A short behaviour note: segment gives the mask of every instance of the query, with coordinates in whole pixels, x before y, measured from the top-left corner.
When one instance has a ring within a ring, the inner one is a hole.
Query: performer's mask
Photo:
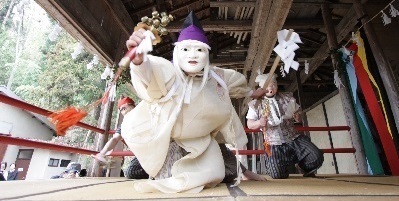
[[[193,40],[191,40],[188,44],[185,40],[185,43],[180,43],[178,46],[177,61],[181,69],[187,73],[197,73],[203,70],[206,65],[208,64],[209,60],[209,52],[207,48],[200,42]]]

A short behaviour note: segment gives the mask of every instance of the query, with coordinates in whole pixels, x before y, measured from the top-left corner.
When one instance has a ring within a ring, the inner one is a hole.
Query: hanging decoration
[[[351,41],[356,42],[354,43],[358,44],[358,46],[362,45],[360,42],[358,36],[357,38],[357,34],[354,33],[356,32],[352,32],[352,34]]]
[[[106,65],[106,66],[102,74],[101,75],[101,79],[104,80],[106,80],[109,76],[112,80],[114,74],[112,70],[109,65]]]
[[[307,60],[305,60],[305,65],[304,63],[305,68],[304,66],[305,74],[307,74],[309,73],[309,64]]]
[[[282,77],[285,77],[286,75],[283,65],[281,65],[280,70]]]
[[[289,30],[285,29],[277,32],[277,36],[279,44],[273,49],[281,58],[281,59],[284,63],[285,64],[284,69],[286,73],[289,73],[290,68],[292,68],[295,70],[297,70],[299,66],[298,62],[293,60],[295,56],[295,50],[299,49],[299,47],[296,43],[302,43],[302,42],[298,34],[294,32],[291,35],[286,41],[286,39],[289,33]]]
[[[380,17],[382,17],[384,25],[385,26],[391,23],[391,19],[382,11],[381,10],[382,16]]]
[[[58,25],[60,24],[56,24],[51,32],[48,37],[49,37],[49,40],[53,42],[57,39],[59,35],[62,30],[62,28]]]
[[[339,89],[341,86],[345,86],[342,84],[342,82],[339,76],[338,71],[336,68],[334,71],[334,82],[335,86]]]
[[[74,52],[72,53],[71,54],[73,60],[75,60],[79,54],[81,54],[83,51],[83,47],[81,43],[79,43],[81,42],[77,43],[74,49]]]
[[[395,147],[394,143],[392,139],[392,133],[389,124],[386,120],[387,118],[384,104],[380,96],[380,91],[377,85],[373,86],[374,82],[374,79],[371,74],[370,74],[365,51],[364,47],[359,47],[354,43],[347,48],[354,52],[352,59],[355,71],[360,88],[363,93],[365,101],[368,107],[370,115],[375,126],[378,134],[380,138],[388,163],[393,175],[399,175],[399,169],[395,167],[399,167],[399,158],[397,153]],[[375,89],[377,89],[378,94],[377,95]]]
[[[354,52],[351,51],[346,48],[342,48],[338,50],[338,54],[342,55],[338,57],[340,66],[346,68],[346,72],[348,76],[348,89],[352,92],[351,94],[356,116],[358,121],[359,130],[361,135],[365,154],[371,170],[373,175],[383,175],[384,173],[382,166],[380,157],[370,129],[369,122],[366,116],[364,111],[364,107],[357,94],[358,88],[358,79],[355,72],[355,68],[353,65],[353,56]]]
[[[99,59],[97,55],[94,55],[92,61],[91,62],[87,64],[87,69],[91,70],[94,66],[98,65],[99,61]]]
[[[395,8],[394,7],[391,2],[390,7],[390,15],[393,17],[399,16],[399,11]]]
[[[352,35],[353,36],[359,33],[360,29],[361,29],[367,24],[379,15],[382,14],[382,16],[381,16],[383,20],[384,26],[390,23],[391,23],[391,20],[386,13],[383,11],[389,7],[389,12],[392,17],[396,17],[399,16],[399,12],[392,4],[397,0],[392,0],[391,2],[382,9],[375,15],[366,22],[361,25]],[[350,40],[342,47],[346,47],[352,40]]]

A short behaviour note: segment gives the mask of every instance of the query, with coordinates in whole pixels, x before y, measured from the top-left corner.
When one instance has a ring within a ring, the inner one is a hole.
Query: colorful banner
[[[399,158],[390,132],[389,127],[377,98],[376,94],[374,93],[374,89],[370,82],[370,78],[365,66],[367,66],[367,61],[365,60],[364,45],[360,43],[359,47],[355,44],[351,44],[349,48],[347,48],[356,53],[353,56],[353,64],[359,85],[365,98],[367,106],[370,112],[371,116],[380,138],[392,175],[399,175]],[[359,41],[362,41],[359,35],[358,36]],[[360,52],[357,51],[360,50]]]
[[[352,60],[346,61],[351,58],[348,56],[348,52],[341,48],[342,58],[342,62],[348,61],[344,64],[346,64],[347,77],[349,80],[349,88],[351,93],[356,115],[357,120],[362,140],[365,152],[366,157],[368,161],[369,166],[373,175],[383,175],[384,173],[380,158],[378,154],[377,148],[373,139],[366,116],[365,117],[364,111],[358,96],[356,92],[357,90],[357,83],[358,81],[355,73],[355,69],[353,65]]]

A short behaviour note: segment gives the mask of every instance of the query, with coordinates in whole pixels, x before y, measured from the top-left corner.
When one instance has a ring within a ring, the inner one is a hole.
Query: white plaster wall
[[[330,126],[346,126],[347,124],[345,118],[341,100],[339,94],[338,94],[325,102],[326,110],[327,114],[328,122]],[[358,174],[358,170],[356,162],[353,154],[345,153],[337,153],[336,156],[338,167],[339,173],[351,173]],[[313,126],[315,127],[326,126],[326,121],[324,116],[323,109],[321,104],[316,107],[310,111],[306,113],[308,121],[308,125],[311,127]],[[352,148],[352,142],[348,131],[332,131],[331,134],[334,148]],[[327,131],[311,131],[310,134],[313,143],[317,146],[322,149],[331,149]],[[336,173],[333,160],[333,154],[329,153],[325,153],[324,156],[325,160],[322,166],[318,171],[318,174],[334,174]]]
[[[330,126],[347,126],[347,124],[341,100],[339,94],[338,94],[325,102],[328,120]],[[336,156],[338,167],[339,173],[346,173],[359,174],[357,165],[354,154],[350,153],[337,153]],[[334,148],[353,148],[352,141],[349,131],[332,131],[331,134]]]
[[[0,103],[0,119],[1,125],[5,125],[8,127],[6,129],[2,129],[2,131],[10,131],[4,134],[11,134],[12,137],[16,137],[32,139],[50,140],[53,135],[53,131],[48,127],[36,118],[33,117],[33,115],[21,109],[8,105],[9,104]],[[48,161],[45,156],[42,156],[43,152],[37,150],[40,149],[35,149],[31,161],[27,174],[26,179],[35,178],[41,178],[43,170],[43,162],[47,167]],[[17,157],[20,149],[33,149],[30,147],[24,147],[12,145],[8,145],[7,149],[4,156],[3,161],[6,161],[8,164],[16,162]]]
[[[35,149],[32,158],[29,169],[27,173],[26,180],[46,179],[50,179],[53,175],[58,175],[65,170],[66,167],[59,167],[61,162],[61,160],[71,160],[73,155],[74,154],[63,152],[58,152],[49,150],[41,149]],[[52,167],[48,166],[48,165],[50,158],[59,159],[59,162],[58,167]]]
[[[44,124],[37,119],[32,117],[33,115],[25,111],[6,104],[0,103],[0,122],[6,122],[12,125],[10,134],[14,137],[32,138],[35,139],[50,140],[53,134],[50,128],[49,128]]]
[[[47,162],[45,167],[43,177],[44,179],[48,179],[52,177],[50,176],[58,175],[66,169],[66,167],[59,167],[61,163],[61,160],[71,160],[71,162],[75,162],[72,159],[72,158],[74,154],[65,152],[55,152],[53,151],[49,153],[49,157],[47,158]],[[59,162],[58,167],[49,167],[48,164],[50,158],[59,159]]]
[[[42,149],[35,149],[33,153],[31,161],[29,167],[28,172],[27,170],[26,180],[43,179],[44,167],[47,166],[48,162],[47,157],[48,159],[49,151]]]

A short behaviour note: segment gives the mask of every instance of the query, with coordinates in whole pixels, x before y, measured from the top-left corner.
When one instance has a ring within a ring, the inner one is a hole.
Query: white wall
[[[0,122],[4,122],[11,126],[11,130],[10,134],[14,137],[32,138],[35,139],[50,140],[53,134],[51,129],[37,119],[32,117],[33,115],[21,109],[8,105],[9,104],[0,103]]]
[[[18,108],[0,102],[0,121],[3,128],[1,132],[8,131],[10,132],[4,134],[11,134],[12,137],[16,137],[32,139],[51,140],[53,132],[48,126],[44,124],[35,117],[30,113]],[[26,179],[35,178],[40,178],[45,174],[44,169],[48,164],[48,157],[45,152],[39,150],[41,149],[35,149],[32,158],[27,174]],[[13,145],[8,145],[3,160],[7,162],[8,164],[15,163],[20,149],[31,149],[33,148]]]
[[[339,94],[338,94],[325,102],[326,109],[329,126],[347,126],[342,105],[341,99]],[[358,170],[356,160],[355,162],[354,154],[350,153],[337,153],[336,156],[338,167],[339,174],[346,173],[359,174]],[[315,126],[315,127],[326,126],[326,122],[324,114],[322,105],[320,105],[311,110],[306,113],[308,121],[308,124],[310,127]],[[332,141],[335,148],[352,148],[352,141],[350,135],[348,131],[331,131]],[[311,131],[310,133],[313,144],[314,143],[321,149],[331,149],[327,131]],[[322,167],[318,170],[318,174],[336,174],[333,159],[333,154],[329,153],[324,154],[325,159]]]
[[[66,167],[60,167],[61,160],[71,160],[73,155],[74,154],[63,152],[58,152],[49,150],[41,149],[35,149],[32,158],[29,169],[27,173],[26,180],[45,179],[50,179],[53,175],[58,175],[65,170]],[[50,158],[59,159],[59,162],[58,167],[52,167],[48,166],[48,165]]]

